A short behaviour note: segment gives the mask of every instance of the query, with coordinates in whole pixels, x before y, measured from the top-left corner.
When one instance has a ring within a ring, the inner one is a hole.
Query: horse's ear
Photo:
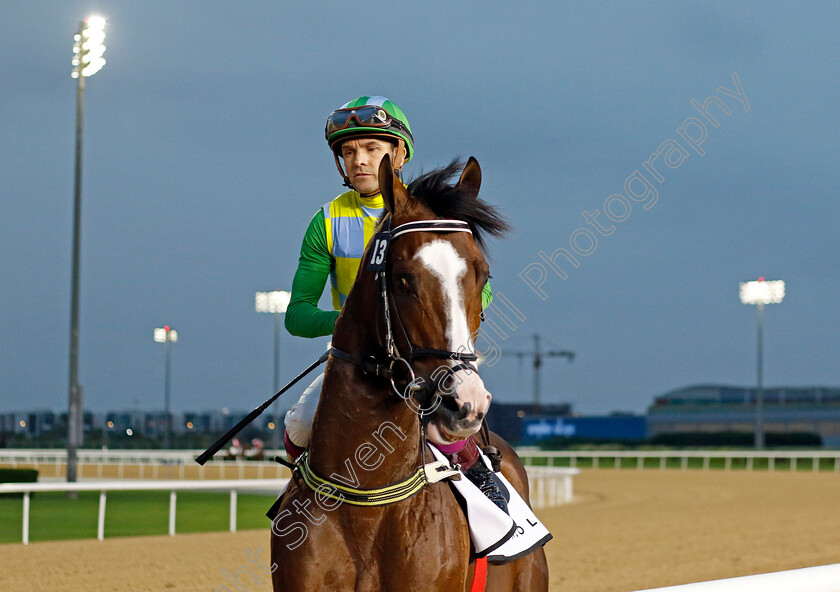
[[[478,162],[474,157],[470,156],[458,182],[458,186],[462,187],[465,195],[473,199],[477,197],[480,189],[481,181],[481,170]]]
[[[402,203],[408,199],[408,194],[404,185],[400,177],[394,171],[390,155],[386,154],[381,161],[379,169],[379,185],[386,210],[393,214],[396,208],[396,203]]]
[[[378,175],[380,192],[383,198],[385,207],[387,211],[393,214],[395,209],[394,182],[394,173],[392,167],[390,155],[386,154],[382,159],[380,163]]]

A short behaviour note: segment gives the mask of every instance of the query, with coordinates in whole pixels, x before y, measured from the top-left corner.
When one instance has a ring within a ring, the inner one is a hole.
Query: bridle
[[[364,374],[371,374],[388,379],[394,392],[408,403],[417,414],[422,416],[431,414],[438,405],[433,405],[428,408],[415,407],[411,400],[415,392],[424,389],[440,397],[440,384],[447,379],[454,379],[454,374],[460,370],[478,372],[473,363],[479,358],[475,353],[431,348],[419,348],[414,346],[409,338],[390,289],[387,274],[388,255],[391,243],[400,236],[415,232],[451,233],[456,232],[472,233],[469,224],[463,221],[444,219],[407,222],[391,229],[391,217],[387,216],[383,223],[382,228],[373,238],[369,257],[365,264],[367,269],[375,273],[375,279],[380,282],[380,293],[383,307],[385,330],[384,348],[387,356],[387,362],[383,363],[374,355],[358,356],[332,347],[329,352],[333,357],[357,364]],[[411,363],[420,357],[430,357],[445,360],[455,360],[460,362],[453,366],[444,365],[435,371],[428,385],[423,377],[417,378]],[[392,308],[398,325],[408,347],[407,355],[403,356],[397,347],[392,320]],[[402,389],[398,388],[394,375],[398,365],[403,366],[409,375],[409,381]],[[442,396],[453,396],[453,393],[444,391]]]

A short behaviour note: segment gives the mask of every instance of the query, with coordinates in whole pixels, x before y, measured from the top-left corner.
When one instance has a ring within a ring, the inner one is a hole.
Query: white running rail
[[[530,465],[606,468],[678,468],[684,470],[697,467],[705,470],[720,467],[726,470],[738,469],[803,470],[840,472],[840,450],[807,450],[785,451],[739,450],[635,450],[543,451],[520,448],[516,449],[525,464]],[[242,478],[253,470],[258,471],[257,477],[281,476],[282,466],[272,461],[234,461],[212,460],[204,467],[198,467],[194,460],[201,450],[99,450],[83,449],[78,451],[79,471],[86,477],[103,478],[103,468],[115,467],[121,476],[132,465],[139,468],[141,478],[156,478],[168,468],[170,473],[177,472],[179,478],[189,478],[186,473],[196,470],[202,471],[198,478],[205,478],[212,473],[222,479],[234,477]],[[66,449],[0,449],[0,466],[29,466],[42,470],[42,475],[59,477],[66,462]],[[265,457],[269,459],[284,452],[265,450]]]
[[[100,491],[98,516],[97,537],[99,541],[104,539],[106,496],[107,491],[170,491],[169,522],[169,536],[175,536],[176,500],[178,491],[225,491],[230,493],[230,514],[229,527],[231,532],[236,532],[237,504],[237,491],[279,493],[286,484],[289,479],[236,479],[238,480],[192,481],[96,481],[69,483],[12,483],[0,484],[0,493],[23,493],[23,508],[22,541],[25,545],[29,543],[30,496],[32,492]]]
[[[280,478],[289,474],[283,466],[271,460],[256,461],[252,460],[212,460],[200,467],[194,460],[203,451],[197,450],[102,450],[83,449],[78,451],[77,475],[79,479],[135,478],[144,479],[209,479]],[[36,468],[42,478],[64,478],[67,453],[62,449],[0,449],[0,466]],[[265,457],[269,459],[282,452],[266,450]]]
[[[201,481],[171,480],[127,481],[123,480],[75,482],[13,483],[0,484],[0,493],[23,493],[22,543],[29,544],[30,498],[32,492],[100,491],[97,533],[98,540],[104,540],[105,511],[108,491],[170,491],[169,522],[169,535],[175,535],[176,500],[178,491],[230,491],[230,532],[236,532],[237,496],[238,491],[279,493],[287,483],[289,479],[238,479],[234,480],[211,480]],[[578,469],[539,467],[528,468],[528,478],[533,508],[546,508],[569,502],[573,497],[573,477],[580,473]]]
[[[531,506],[535,509],[554,507],[573,501],[573,478],[580,473],[580,469],[555,467],[536,467],[526,466],[528,476]]]
[[[581,464],[586,468],[604,469],[635,468],[658,468],[662,470],[678,465],[679,469],[700,468],[707,471],[716,466],[726,470],[741,469],[751,470],[762,469],[773,471],[784,467],[791,471],[803,470],[840,472],[840,450],[772,451],[756,450],[587,450],[544,451],[521,448],[516,450],[526,466],[535,464],[551,466],[565,466],[576,467]]]
[[[840,592],[840,564],[836,564],[778,572],[675,586],[645,590],[637,592]]]

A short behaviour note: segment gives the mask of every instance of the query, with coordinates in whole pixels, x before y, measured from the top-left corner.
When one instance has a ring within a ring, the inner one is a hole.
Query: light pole
[[[170,403],[170,386],[171,364],[171,344],[177,342],[177,332],[167,325],[162,328],[155,328],[154,333],[154,338],[155,342],[164,343],[165,349],[165,399],[164,403],[165,409],[165,419],[163,448],[168,450],[170,443],[171,420]]]
[[[77,79],[76,106],[74,205],[71,304],[71,330],[69,382],[67,482],[77,481],[77,450],[83,443],[82,388],[78,380],[80,253],[81,207],[82,139],[83,121],[83,99],[86,78],[98,72],[105,64],[103,56],[105,49],[103,42],[105,37],[104,28],[105,22],[102,17],[92,16],[83,21],[74,37],[72,78]]]
[[[112,420],[108,420],[103,428],[103,436],[104,448],[107,449],[108,445],[108,440],[109,432],[114,428],[114,423]]]
[[[281,315],[286,312],[290,301],[291,293],[287,291],[277,290],[269,292],[256,292],[255,303],[255,309],[257,313],[272,313],[274,316],[274,392],[279,391],[280,374],[279,370],[280,366],[280,349]],[[275,415],[275,426],[273,430],[272,441],[273,448],[280,448],[280,427],[279,416]]]
[[[739,291],[740,299],[743,304],[757,305],[757,387],[755,421],[755,447],[760,449],[765,447],[765,437],[763,421],[763,341],[764,319],[764,305],[774,303],[781,303],[785,295],[785,282],[780,280],[768,281],[760,276],[757,281],[741,282]]]

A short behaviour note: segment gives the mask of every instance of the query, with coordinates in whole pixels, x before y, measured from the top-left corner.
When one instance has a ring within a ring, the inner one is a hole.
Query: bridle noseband
[[[478,358],[476,353],[428,348],[417,348],[411,343],[390,290],[387,275],[387,267],[390,244],[397,238],[406,234],[416,232],[426,232],[443,233],[464,232],[472,234],[469,224],[459,220],[424,220],[404,223],[391,230],[391,220],[390,216],[385,219],[382,229],[374,236],[368,260],[365,264],[367,269],[375,273],[375,279],[380,280],[385,324],[385,348],[388,360],[386,364],[382,364],[375,356],[358,356],[339,350],[333,347],[329,353],[336,358],[355,363],[361,367],[363,373],[376,375],[389,379],[393,390],[397,395],[406,400],[412,397],[414,392],[425,388],[436,394],[443,379],[452,378],[458,370],[478,371],[473,364]],[[441,366],[441,377],[433,377],[431,384],[425,385],[426,380],[417,377],[411,365],[413,361],[421,357],[431,357],[446,360],[456,360],[460,363],[453,366]],[[409,348],[407,357],[401,355],[395,341],[391,313],[392,306],[400,329]],[[400,364],[404,366],[410,378],[406,386],[400,390],[395,381],[395,366]],[[417,414],[426,415],[432,411],[421,409]]]

